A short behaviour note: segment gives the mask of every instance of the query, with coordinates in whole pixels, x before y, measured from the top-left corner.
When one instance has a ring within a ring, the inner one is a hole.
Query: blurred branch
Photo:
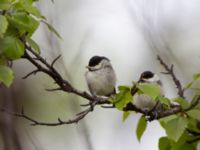
[[[2,136],[2,140],[4,147],[5,150],[22,150],[23,148],[23,143],[21,143],[20,139],[21,135],[22,134],[18,132],[17,123],[13,115],[3,114],[1,115],[0,116],[0,131]],[[13,99],[13,94],[14,92],[13,87],[9,89],[5,87],[1,86],[0,87],[0,99],[4,108],[7,110],[11,111],[15,111],[16,109],[15,105],[15,101]]]
[[[96,101],[92,101],[90,107],[87,109],[75,115],[77,116],[77,117],[71,120],[66,121],[62,121],[59,117],[58,120],[57,118],[58,122],[50,123],[41,122],[34,119],[25,114],[23,107],[22,108],[20,113],[11,112],[3,108],[0,111],[8,113],[8,114],[23,118],[30,121],[33,126],[37,125],[52,126],[56,126],[60,125],[69,124],[77,123],[86,116],[89,112],[93,111],[95,106],[98,104],[98,100],[94,100]]]

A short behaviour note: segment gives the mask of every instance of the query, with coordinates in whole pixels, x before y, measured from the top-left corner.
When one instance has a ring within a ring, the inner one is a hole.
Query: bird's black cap
[[[155,74],[150,71],[144,71],[141,75],[140,79],[148,79],[153,77],[154,75]]]
[[[101,56],[93,56],[89,61],[89,65],[90,67],[98,65],[101,61],[102,60],[104,59],[109,60],[108,58]]]

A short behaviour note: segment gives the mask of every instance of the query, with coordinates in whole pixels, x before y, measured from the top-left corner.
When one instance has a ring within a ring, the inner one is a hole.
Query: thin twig
[[[59,118],[58,119],[57,118],[58,122],[51,123],[49,122],[45,122],[37,121],[37,120],[32,118],[25,114],[24,109],[22,108],[20,113],[11,112],[7,110],[2,108],[1,110],[0,108],[0,111],[5,112],[11,115],[26,119],[26,120],[30,121],[32,126],[40,125],[45,126],[57,126],[61,125],[70,124],[77,123],[86,116],[89,112],[93,111],[93,109],[96,105],[99,102],[95,101],[97,102],[93,102],[92,106],[91,106],[87,109],[79,113],[78,113],[76,118],[70,120],[64,121]]]
[[[160,63],[164,68],[166,71],[167,72],[163,72],[161,73],[167,74],[171,76],[174,82],[174,83],[176,86],[178,90],[178,95],[183,98],[185,98],[184,95],[184,88],[182,88],[182,86],[180,82],[176,76],[174,72],[174,67],[172,64],[170,67],[163,61],[159,55],[158,54],[157,58]]]
[[[54,91],[58,91],[62,90],[60,87],[59,88],[47,89],[44,90],[51,92]]]
[[[25,79],[32,75],[34,75],[38,72],[39,72],[41,71],[37,69],[27,74],[26,76],[22,77],[22,79]]]
[[[60,54],[59,56],[58,56],[52,61],[51,66],[52,67],[53,67],[55,63],[61,56]]]

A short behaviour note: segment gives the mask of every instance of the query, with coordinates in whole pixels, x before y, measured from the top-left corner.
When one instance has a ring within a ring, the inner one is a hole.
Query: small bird
[[[144,111],[144,112],[148,112],[155,108],[155,106],[157,107],[154,109],[160,108],[158,107],[162,105],[161,104],[160,102],[157,106],[156,105],[156,101],[152,99],[149,95],[136,93],[134,96],[134,99],[133,104],[138,108]],[[144,71],[141,75],[139,80],[138,83],[138,84],[142,85],[140,84],[155,84],[159,86],[160,88],[160,95],[163,96],[164,96],[164,91],[162,85],[162,83],[160,79],[157,75],[150,71]]]
[[[115,93],[116,77],[115,72],[111,64],[109,59],[103,56],[93,56],[89,61],[89,63],[87,67],[88,71],[86,71],[85,76],[88,87],[92,95],[99,96],[109,96]]]

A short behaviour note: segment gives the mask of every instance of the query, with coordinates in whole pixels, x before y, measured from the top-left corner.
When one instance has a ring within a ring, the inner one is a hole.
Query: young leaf
[[[185,109],[189,107],[189,102],[186,100],[180,97],[178,97],[173,100],[178,103],[179,103],[182,108]]]
[[[123,122],[127,119],[130,114],[130,112],[129,111],[125,111],[124,113],[123,111]]]
[[[130,92],[131,91],[125,91],[121,92],[116,95],[116,100],[115,98],[114,103],[117,109],[118,108],[119,110],[123,110],[123,109],[128,103],[132,101],[132,96]]]
[[[20,58],[24,53],[24,44],[18,39],[14,37],[8,36],[6,37],[5,37],[2,39],[0,39],[0,50],[2,51],[3,55],[7,57],[8,59],[12,59],[12,60]]]
[[[5,86],[9,87],[12,83],[13,82],[13,78],[14,78],[12,69],[6,66],[2,65],[0,65],[0,82],[2,82]]]
[[[0,9],[5,10],[9,9],[9,8],[11,4],[11,2],[7,0],[0,0]]]
[[[159,119],[160,124],[164,129],[165,127],[167,122],[170,122],[168,121],[175,119],[173,118],[177,118],[177,115],[172,115],[170,116],[169,116]]]
[[[8,22],[5,16],[1,15],[0,16],[0,37],[2,37],[4,33],[5,33],[8,26]]]
[[[27,14],[28,13],[22,12],[18,12],[14,14],[10,17],[8,17],[8,19],[9,23],[17,29],[19,30],[19,34],[23,34],[28,33],[29,36],[31,36],[38,27],[39,25],[39,21],[36,20],[32,17]]]
[[[186,127],[187,127],[188,122],[186,118],[184,117],[177,117],[173,119],[168,121],[168,122],[165,123],[164,127],[168,136],[168,138],[169,138],[175,141],[175,142],[178,141],[181,136],[184,132]]]
[[[197,73],[193,75],[193,80],[196,80],[200,79],[200,73]]]
[[[184,132],[181,136],[178,141],[175,142],[175,141],[168,139],[170,140],[171,150],[183,150],[181,148],[183,144],[185,144],[188,140],[188,133],[189,132],[185,131]]]
[[[41,15],[40,11],[35,7],[33,6],[28,6],[30,7],[25,7],[25,10],[29,13],[33,15],[38,18],[43,19],[47,19],[45,17]]]
[[[130,87],[128,86],[126,86],[120,85],[118,88],[119,91],[130,91]]]
[[[193,80],[186,85],[186,89],[191,88],[194,83],[198,80],[199,80],[200,76],[200,73],[197,73],[193,75]]]
[[[39,46],[35,41],[28,37],[26,37],[26,40],[33,49],[34,50],[39,54],[40,52],[40,47]]]
[[[190,117],[199,121],[200,121],[200,110],[196,109],[193,109],[187,112],[188,116],[190,116]]]
[[[187,89],[191,88],[192,84],[193,86],[194,81],[189,82],[186,86],[185,89]]]
[[[25,11],[33,15],[38,18],[43,19],[45,19],[45,17],[41,15],[40,11],[34,6],[32,4],[32,0],[20,0],[15,6],[15,8],[19,9],[17,10]]]
[[[143,85],[138,85],[138,88],[144,93],[148,95],[153,99],[155,100],[160,94],[160,89],[158,85],[154,84],[141,84]]]
[[[170,150],[171,148],[169,139],[166,137],[161,137],[159,140],[159,145],[158,143],[159,150]]]
[[[193,145],[188,143],[184,143],[181,147],[180,150],[196,150],[196,147]]]
[[[168,108],[170,105],[170,100],[168,98],[161,96],[160,96],[156,99],[158,100],[163,104],[167,106]]]
[[[132,96],[130,92],[130,88],[128,87],[123,86],[119,86],[119,88],[118,88],[120,92],[116,94],[116,97],[113,102],[115,105],[115,107],[119,109],[119,110],[123,110],[123,109],[128,103],[132,101]]]
[[[139,121],[137,125],[136,133],[138,141],[140,141],[141,138],[147,126],[147,121],[145,117],[146,116],[141,116],[141,119],[140,117]]]
[[[60,35],[53,26],[46,22],[47,21],[42,20],[41,22],[42,22],[47,26],[49,30],[55,34],[58,38],[62,39],[62,37]]]

